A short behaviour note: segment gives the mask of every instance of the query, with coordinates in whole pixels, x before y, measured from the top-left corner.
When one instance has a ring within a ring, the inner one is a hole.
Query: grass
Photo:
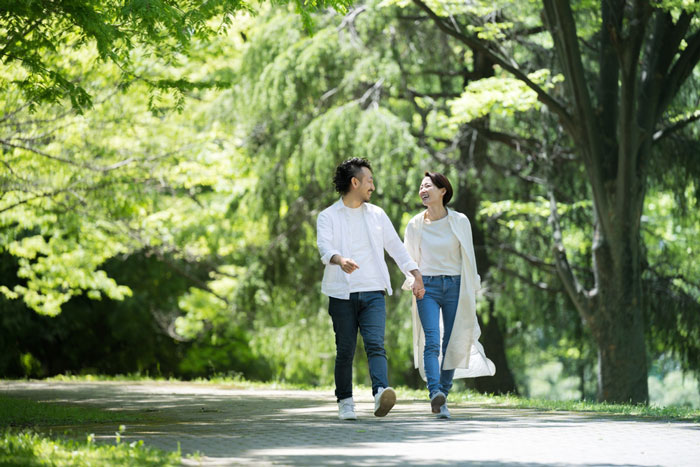
[[[0,396],[0,426],[13,427],[32,427],[78,425],[112,423],[122,423],[140,421],[144,418],[138,414],[114,411],[107,411],[93,408],[73,406],[53,403],[41,402],[19,398]]]
[[[3,428],[0,432],[0,466],[36,466],[40,465],[57,466],[121,465],[166,466],[180,465],[181,456],[180,452],[168,453],[144,446],[142,442],[122,443],[118,435],[116,444],[95,443],[93,435],[86,434],[85,440],[63,439],[54,436],[35,432],[53,427],[62,427],[125,423],[139,421],[144,417],[138,414],[103,410],[0,396],[0,424]],[[119,425],[118,433],[125,431],[124,425]]]
[[[239,376],[216,375],[208,378],[198,378],[190,380],[184,380],[159,376],[144,375],[137,373],[136,374],[118,375],[58,375],[40,380],[40,381],[71,382],[112,382],[161,383],[165,382],[172,383],[180,383],[185,382],[189,384],[220,384],[239,389],[269,389],[292,390],[329,390],[332,392],[334,388],[332,385],[317,385],[306,383],[296,383],[275,381],[269,382],[265,382],[246,380]]]
[[[181,456],[179,452],[166,453],[162,451],[144,446],[141,441],[128,444],[122,443],[111,445],[95,443],[92,437],[88,435],[85,441],[55,439],[28,431],[18,432],[11,430],[6,430],[0,433],[0,466],[7,466],[99,466],[122,465],[145,466],[174,466],[181,465]]]

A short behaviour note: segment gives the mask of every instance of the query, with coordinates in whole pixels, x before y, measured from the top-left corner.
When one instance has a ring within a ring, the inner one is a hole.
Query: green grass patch
[[[207,378],[198,378],[190,380],[184,380],[173,378],[169,378],[146,375],[135,373],[136,374],[116,375],[59,375],[39,380],[37,381],[74,382],[124,382],[147,383],[177,383],[200,384],[215,384],[226,385],[238,389],[270,389],[293,390],[328,390],[333,391],[334,387],[329,385],[325,386],[321,386],[305,383],[295,383],[275,381],[265,382],[247,380],[239,376],[217,375]]]
[[[143,420],[142,416],[138,414],[125,412],[100,410],[100,409],[46,402],[41,402],[19,398],[0,396],[0,426],[11,427],[32,427],[101,424],[134,422]]]
[[[682,407],[661,407],[636,404],[625,404],[603,403],[588,401],[555,401],[539,399],[524,398],[511,395],[498,396],[492,395],[484,395],[469,391],[450,394],[450,400],[460,403],[471,403],[476,405],[493,407],[533,409],[545,411],[560,411],[606,415],[622,416],[696,422],[700,422],[700,410]]]
[[[33,430],[45,431],[53,427],[65,428],[75,426],[76,431],[86,425],[129,423],[143,420],[141,415],[127,412],[109,411],[86,407],[0,396],[0,426],[6,427],[0,433],[0,466],[85,466],[108,465],[169,466],[180,465],[181,456],[180,452],[168,453],[144,446],[142,442],[122,443],[118,434],[116,444],[95,443],[93,435],[86,435],[85,442],[74,439],[62,439],[54,436],[38,433]],[[65,431],[66,435],[72,438],[76,436],[74,432]],[[121,424],[118,433],[124,432],[125,427]]]
[[[88,436],[85,441],[53,439],[49,437],[26,431],[20,432],[12,430],[4,430],[0,435],[0,466],[75,466],[118,465],[159,466],[174,466],[181,465],[181,452],[166,453],[157,449],[147,447],[140,441],[132,443],[118,443],[111,445],[95,443],[92,437]]]

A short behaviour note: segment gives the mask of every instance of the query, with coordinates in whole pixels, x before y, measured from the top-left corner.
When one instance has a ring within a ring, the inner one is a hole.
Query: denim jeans
[[[417,301],[417,308],[425,336],[424,365],[430,398],[439,391],[447,395],[452,386],[454,370],[442,370],[439,363],[439,354],[444,355],[448,345],[455,319],[460,291],[460,276],[423,276],[425,291],[424,297]],[[444,330],[442,344],[440,340],[440,315],[441,311]]]
[[[369,371],[372,383],[373,396],[380,387],[388,387],[387,359],[384,347],[385,323],[386,313],[384,291],[379,291],[351,293],[348,300],[339,299],[330,297],[329,306],[329,313],[332,319],[335,334],[336,348],[335,371],[336,396],[338,401],[352,396],[352,366],[356,345],[358,327],[362,336],[369,365]]]

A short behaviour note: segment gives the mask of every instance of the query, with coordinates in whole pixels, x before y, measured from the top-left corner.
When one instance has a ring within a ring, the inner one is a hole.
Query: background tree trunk
[[[494,314],[494,306],[493,301],[489,299],[489,313],[486,324],[480,315],[477,317],[482,331],[482,340],[486,354],[494,363],[497,370],[494,376],[475,378],[474,383],[474,388],[481,393],[506,394],[519,394],[514,377],[509,366],[506,353],[506,342],[504,333],[501,327],[503,322]]]
[[[638,227],[625,228],[619,224],[616,230],[629,232],[627,236],[618,233],[618,238],[629,238],[628,241],[613,242],[621,245],[618,251],[610,251],[609,243],[605,243],[594,250],[594,260],[597,279],[597,293],[594,300],[595,308],[589,319],[591,329],[598,348],[598,399],[602,401],[644,403],[648,403],[648,392],[646,350],[643,303],[643,293],[641,283],[641,262],[639,257],[640,243],[638,236]],[[627,221],[637,223],[633,218]]]

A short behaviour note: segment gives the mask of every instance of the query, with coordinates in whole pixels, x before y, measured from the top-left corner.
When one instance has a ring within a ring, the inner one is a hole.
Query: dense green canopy
[[[224,373],[316,384],[332,383],[334,347],[326,299],[320,292],[321,267],[315,241],[315,215],[337,199],[330,180],[337,162],[355,155],[372,161],[377,191],[372,200],[384,208],[401,235],[407,220],[421,208],[416,191],[425,170],[444,171],[456,186],[453,207],[471,216],[483,288],[478,307],[488,353],[498,356],[499,380],[467,383],[489,391],[520,391],[551,396],[645,400],[647,375],[700,370],[700,272],[694,262],[699,239],[697,95],[700,23],[694,6],[666,1],[640,12],[650,33],[638,38],[631,23],[637,2],[618,2],[624,18],[612,28],[630,39],[618,51],[637,39],[642,63],[656,60],[670,38],[680,38],[664,71],[679,82],[651,127],[657,136],[647,148],[641,129],[628,130],[622,116],[644,111],[645,85],[644,65],[630,75],[623,59],[613,68],[603,28],[613,12],[594,2],[577,2],[569,12],[553,2],[415,2],[367,1],[339,14],[325,3],[262,7],[258,15],[247,14],[249,6],[239,2],[52,2],[54,11],[33,1],[0,4],[0,26],[11,33],[0,68],[0,189],[0,305],[2,309],[0,375],[38,375],[70,371],[149,372],[190,377]],[[618,327],[641,321],[644,382],[616,388],[598,387],[597,358],[624,333]],[[392,382],[420,386],[411,358],[410,295],[399,291],[388,299],[387,344]],[[635,191],[624,191],[627,133],[640,137],[632,147],[639,149]],[[609,95],[610,66],[622,84],[629,75],[639,92],[626,102],[624,85]],[[605,263],[605,237],[635,254]],[[639,287],[612,301],[600,298],[620,279]],[[403,278],[396,267],[390,266],[395,290]],[[366,379],[366,365],[358,364],[356,379]],[[557,36],[574,20],[573,36]],[[625,212],[623,222],[601,216]]]

